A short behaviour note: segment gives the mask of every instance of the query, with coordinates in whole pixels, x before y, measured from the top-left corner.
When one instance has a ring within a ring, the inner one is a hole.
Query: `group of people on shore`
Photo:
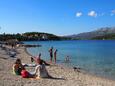
[[[20,59],[18,58],[14,64],[13,65],[13,73],[17,75],[20,75],[24,78],[38,78],[36,79],[43,78],[51,78],[51,77],[47,71],[46,66],[46,65],[50,65],[50,64],[46,62],[42,59],[41,58],[41,52],[38,57],[30,57],[33,58],[33,59],[35,62],[36,63],[35,70],[33,73],[28,72],[25,67],[29,64],[24,65],[22,64]]]
[[[53,48],[52,46],[49,50],[50,56],[50,61],[52,64],[53,60],[54,57],[54,63],[56,63],[57,59],[57,51],[59,50],[55,49],[53,53]],[[70,62],[70,57],[71,56],[67,55],[64,60],[64,62]]]
[[[14,64],[13,67],[13,73],[17,75],[20,75],[24,78],[34,78],[32,77],[39,78],[49,78],[47,77],[51,78],[51,77],[47,71],[46,69],[46,65],[50,66],[48,65],[51,65],[42,59],[41,58],[41,53],[38,53],[40,54],[36,57],[31,57],[31,62],[35,61],[34,62],[36,63],[35,67],[35,71],[32,73],[28,72],[25,67],[29,65],[27,64],[24,65],[20,62],[22,61],[18,58]],[[50,58],[50,63],[53,63],[53,60],[55,64],[56,63],[57,57],[57,51],[59,50],[55,49],[53,52],[53,48],[52,46],[49,50]],[[69,61],[69,57],[68,55],[65,59],[65,61]]]
[[[51,65],[42,59],[41,58],[41,53],[38,53],[40,54],[36,57],[31,57],[31,62],[33,62],[33,60],[36,64],[35,69],[33,73],[28,72],[25,67],[29,65],[27,64],[24,65],[20,62],[22,61],[18,58],[14,64],[13,65],[13,73],[17,75],[20,75],[24,78],[35,78],[33,77],[38,78],[51,78],[51,77],[47,71],[46,66],[47,65]],[[51,64],[53,62],[53,58],[54,56],[54,61],[56,64],[56,60],[57,50],[56,48],[54,52],[53,51],[53,47],[52,47],[49,49],[50,59]]]

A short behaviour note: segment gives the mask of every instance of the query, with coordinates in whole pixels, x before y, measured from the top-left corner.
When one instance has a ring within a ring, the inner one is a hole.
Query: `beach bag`
[[[21,73],[22,78],[28,78],[29,76],[29,72],[25,70],[22,70]]]

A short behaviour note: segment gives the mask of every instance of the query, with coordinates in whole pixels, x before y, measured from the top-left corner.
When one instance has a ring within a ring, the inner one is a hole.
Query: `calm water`
[[[42,45],[42,47],[34,48],[28,48],[28,52],[35,56],[39,54],[40,53],[42,53],[42,58],[46,60],[49,60],[49,53],[48,51],[51,46],[52,46],[56,49],[58,49],[57,57],[58,61],[56,62],[61,63],[62,63],[66,65],[77,66],[81,67],[84,70],[90,73],[105,77],[113,79],[115,79],[115,41],[101,40],[102,41],[96,40],[80,40],[76,41],[38,41],[30,42],[26,42],[24,43],[31,44],[38,44]],[[70,63],[64,63],[64,60],[67,55],[70,56]]]

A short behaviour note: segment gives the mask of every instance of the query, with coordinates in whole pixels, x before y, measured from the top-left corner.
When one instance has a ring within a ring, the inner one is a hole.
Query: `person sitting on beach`
[[[13,65],[13,73],[17,75],[21,75],[21,71],[26,68],[22,65],[22,64],[20,59],[18,59],[20,58],[16,59],[16,61]]]
[[[49,75],[47,70],[46,69],[44,62],[41,60],[40,59],[37,63],[37,67],[36,65],[34,74],[35,75],[37,79],[42,78],[51,78],[51,76]]]
[[[29,72],[24,69],[26,68],[22,69],[21,74],[22,78],[29,78]]]
[[[31,57],[31,61],[33,62],[34,61],[37,63],[42,62],[46,65],[51,65],[42,59],[41,58],[41,53],[39,53],[39,56],[35,57]]]
[[[34,74],[29,73],[25,68],[26,65],[27,67],[27,64],[23,65],[22,64],[20,59],[17,59],[13,66],[13,73],[17,75],[21,75],[23,79],[24,78],[33,78],[34,76]]]
[[[34,78],[35,76],[35,75],[30,73],[24,68],[23,70],[22,68],[21,74],[22,78]]]

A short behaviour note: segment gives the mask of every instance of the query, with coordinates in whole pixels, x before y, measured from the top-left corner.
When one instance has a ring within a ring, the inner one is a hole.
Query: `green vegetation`
[[[102,36],[98,36],[91,39],[105,40],[114,40],[115,38],[115,33],[111,33],[113,34],[107,34]]]
[[[14,34],[5,34],[5,33],[0,35],[0,41],[5,41],[11,39],[16,39],[20,41],[31,41],[44,40],[61,40],[61,37],[51,34],[46,33],[32,32],[25,32],[27,33],[19,34],[20,33]]]
[[[66,37],[62,36],[61,38],[61,36],[57,36],[53,34],[46,33],[34,32],[25,32],[27,33],[19,34],[21,33],[13,34],[7,34],[3,33],[5,34],[0,34],[0,41],[6,41],[12,39],[17,39],[19,41],[39,41],[37,40],[41,41],[54,40],[83,40],[81,38],[75,37],[68,37],[70,36]],[[90,39],[95,40],[114,40],[115,38],[115,33],[109,33],[111,34],[106,34],[104,35],[91,37]]]

